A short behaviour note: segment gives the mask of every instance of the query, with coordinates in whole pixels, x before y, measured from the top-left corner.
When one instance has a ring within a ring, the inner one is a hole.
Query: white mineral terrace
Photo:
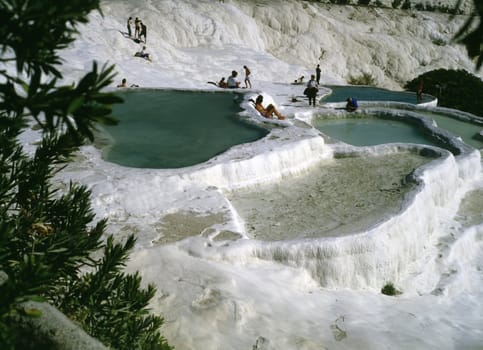
[[[436,147],[408,144],[389,144],[362,148],[331,141],[310,125],[315,115],[341,115],[345,112],[326,107],[308,108],[303,100],[299,105],[287,103],[291,95],[301,96],[304,87],[289,85],[296,77],[313,75],[316,63],[322,64],[322,84],[345,84],[351,75],[372,74],[378,85],[399,91],[403,83],[426,71],[439,68],[474,69],[463,48],[450,40],[467,18],[415,11],[407,12],[379,8],[325,5],[305,1],[261,2],[240,0],[210,1],[178,0],[152,1],[105,0],[102,4],[104,17],[94,13],[89,24],[82,26],[80,38],[63,54],[65,79],[70,84],[90,69],[92,60],[115,63],[120,79],[150,88],[217,89],[206,83],[238,70],[243,83],[242,67],[247,64],[253,72],[251,97],[263,92],[266,104],[274,102],[289,119],[284,123],[265,121],[245,101],[241,117],[271,129],[268,136],[250,144],[238,145],[207,162],[182,169],[132,169],[105,162],[95,146],[84,146],[77,160],[60,175],[60,182],[66,185],[72,180],[86,184],[92,191],[93,205],[97,218],[108,218],[108,229],[119,241],[133,232],[139,240],[127,268],[140,271],[145,283],[154,283],[158,290],[151,307],[166,319],[161,331],[176,349],[463,349],[480,347],[483,341],[483,277],[483,180],[480,153],[447,132],[436,128],[423,113],[438,107],[361,102],[361,112],[416,121],[449,146],[452,152]],[[147,48],[154,62],[149,62],[133,56],[140,46],[122,34],[128,16],[139,16],[148,26]],[[390,281],[403,294],[393,297],[381,295],[381,288]],[[436,109],[465,118],[465,113]]]

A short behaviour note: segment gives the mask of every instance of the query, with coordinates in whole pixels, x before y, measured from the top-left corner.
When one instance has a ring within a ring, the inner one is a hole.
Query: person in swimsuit
[[[263,116],[269,119],[272,119],[274,114],[278,118],[276,119],[282,120],[287,119],[271,104],[269,104],[265,109],[262,104],[263,102],[263,97],[262,95],[258,95],[256,99],[256,101],[254,101],[255,105],[255,109]]]
[[[131,29],[133,22],[132,17],[129,17],[127,22],[128,36],[131,37],[132,35],[132,29]]]
[[[127,82],[126,78],[123,78],[121,84],[117,85],[118,88],[126,88],[127,86]]]
[[[243,67],[245,71],[245,78],[244,82],[245,84],[245,88],[252,88],[251,82],[250,79],[251,72],[249,68],[245,65]]]
[[[139,39],[141,26],[140,25],[141,21],[137,16],[134,22],[135,26],[135,36],[134,34],[135,39]]]

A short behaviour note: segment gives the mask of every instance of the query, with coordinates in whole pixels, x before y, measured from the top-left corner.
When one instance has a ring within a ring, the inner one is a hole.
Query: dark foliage
[[[421,80],[423,81],[423,92],[438,97],[438,105],[468,112],[476,115],[483,116],[483,81],[477,77],[464,70],[450,70],[440,69],[425,73],[406,83],[405,88],[411,91],[416,91]]]
[[[395,296],[401,294],[401,292],[397,290],[393,284],[394,283],[389,282],[381,289],[381,293],[385,295],[391,296]]]
[[[405,0],[402,5],[401,8],[405,10],[407,10],[411,9],[411,4],[410,0]]]
[[[483,0],[474,0],[474,5],[475,9],[464,25],[455,36],[455,40],[465,46],[470,57],[476,60],[477,69],[480,69],[483,64]],[[460,7],[461,0],[459,0],[457,7]]]
[[[350,0],[329,0],[330,2],[331,3],[339,5],[346,5],[350,3]]]
[[[399,8],[400,4],[401,6],[402,0],[393,0],[392,3],[392,7],[395,8]]]
[[[147,307],[150,300],[155,294],[155,287],[150,285],[145,289],[141,289],[141,279],[139,274],[129,275],[122,272],[129,251],[133,248],[135,241],[131,235],[124,245],[114,243],[110,236],[105,246],[103,259],[95,267],[94,271],[83,275],[78,279],[64,279],[59,281],[52,296],[56,305],[74,320],[85,326],[88,333],[108,344],[115,349],[169,349],[158,331],[162,324],[162,318],[148,314]]]
[[[92,69],[76,84],[58,87],[57,82],[62,76],[57,67],[61,62],[58,51],[71,43],[77,33],[76,25],[86,22],[89,11],[99,10],[99,0],[71,0],[64,2],[53,0],[0,0],[1,61],[3,68],[0,72],[0,344],[2,349],[43,348],[49,339],[30,339],[28,327],[20,327],[14,321],[17,314],[34,317],[40,312],[22,308],[21,301],[41,299],[52,303],[84,327],[86,331],[112,347],[120,349],[170,349],[158,331],[163,318],[148,314],[147,304],[155,292],[154,286],[142,289],[139,274],[129,275],[120,271],[134,243],[134,238],[130,237],[125,244],[114,244],[110,237],[105,244],[101,239],[107,223],[103,220],[93,224],[94,215],[90,205],[90,193],[85,187],[74,184],[61,191],[52,179],[86,139],[93,140],[93,129],[96,123],[115,123],[111,115],[112,105],[123,100],[112,93],[105,93],[101,90],[112,84],[114,67],[100,67],[94,62]],[[34,124],[38,127],[40,142],[29,152],[19,141],[19,136]],[[92,273],[82,274],[87,267]],[[94,258],[94,252],[101,258]]]

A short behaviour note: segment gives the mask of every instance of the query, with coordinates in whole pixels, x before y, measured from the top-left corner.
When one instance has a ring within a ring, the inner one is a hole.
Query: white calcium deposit
[[[351,76],[372,75],[379,86],[397,90],[423,72],[439,68],[474,70],[474,63],[467,57],[465,49],[451,40],[467,18],[436,13],[322,4],[308,1],[196,0],[103,0],[102,13],[91,14],[78,39],[62,53],[65,81],[71,83],[89,71],[93,61],[116,63],[117,85],[123,78],[142,87],[197,89],[217,89],[205,82],[216,81],[237,69],[243,81],[243,64],[252,70],[253,95],[263,92],[267,102],[274,102],[288,118],[287,126],[275,127],[265,139],[235,147],[205,163],[181,169],[132,169],[105,162],[95,146],[85,146],[77,159],[59,177],[66,185],[71,179],[87,185],[92,190],[93,206],[98,218],[109,218],[109,231],[119,240],[134,232],[139,241],[128,265],[130,271],[139,270],[145,283],[154,283],[158,290],[151,307],[166,318],[161,331],[177,349],[481,349],[483,342],[483,181],[479,151],[467,149],[457,157],[445,150],[432,149],[437,156],[423,160],[416,169],[400,167],[403,159],[414,163],[423,146],[397,144],[362,148],[327,143],[320,133],[305,124],[320,109],[286,105],[291,95],[302,95],[303,87],[288,84],[303,74],[307,79],[320,63],[323,84],[346,83]],[[147,26],[147,51],[151,54],[152,62],[132,56],[143,46],[124,36],[128,16],[141,18]],[[340,234],[336,225],[351,224],[351,215],[356,203],[380,205],[371,215],[376,219]],[[379,195],[363,203],[370,186],[382,194],[402,190],[398,196],[388,197],[387,208]],[[396,296],[381,295],[381,288],[390,281],[402,293]],[[359,157],[362,166],[342,161],[341,155]],[[413,180],[412,188],[398,188],[407,175]],[[334,212],[324,212],[328,219],[320,220],[314,207]],[[318,234],[318,227],[331,227],[333,235]],[[274,239],[271,227],[284,235],[285,239]],[[243,115],[261,122],[250,108]]]

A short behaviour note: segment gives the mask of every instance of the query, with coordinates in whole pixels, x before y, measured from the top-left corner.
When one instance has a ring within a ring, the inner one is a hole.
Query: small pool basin
[[[423,95],[423,100],[418,102],[416,92],[400,91],[393,91],[375,87],[363,86],[342,86],[332,85],[327,87],[332,90],[332,93],[322,98],[322,103],[330,103],[345,102],[348,97],[353,97],[360,101],[369,101],[402,102],[414,104],[422,103],[426,103],[434,100],[434,97],[429,95]]]
[[[138,89],[121,93],[126,103],[114,107],[113,115],[120,121],[118,125],[103,128],[111,141],[103,151],[103,159],[124,166],[138,168],[179,168],[202,163],[236,145],[251,142],[261,138],[268,134],[267,130],[241,120],[238,115],[243,95],[229,92],[210,92]]]
[[[437,126],[448,131],[454,135],[459,137],[467,144],[477,149],[483,149],[483,137],[480,138],[480,132],[482,132],[483,124],[482,122],[478,123],[467,120],[463,120],[441,114],[435,112],[433,113],[428,112],[423,114],[432,119],[436,122]]]
[[[395,120],[381,119],[368,116],[353,118],[355,117],[346,118],[339,118],[335,119],[322,117],[315,118],[313,122],[313,126],[325,134],[334,139],[356,146],[369,146],[390,143],[412,143],[439,146],[427,135],[414,125]]]

